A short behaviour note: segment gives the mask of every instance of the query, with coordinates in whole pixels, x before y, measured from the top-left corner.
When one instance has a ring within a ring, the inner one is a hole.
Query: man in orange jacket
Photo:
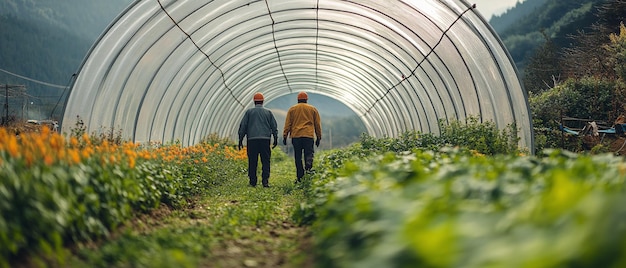
[[[298,103],[289,109],[286,117],[283,135],[283,144],[287,145],[287,137],[291,135],[294,152],[295,162],[297,173],[296,183],[301,181],[301,179],[304,175],[305,171],[310,171],[313,165],[314,149],[313,145],[319,146],[322,137],[321,122],[320,116],[318,111],[314,106],[307,104],[308,96],[306,92],[300,92],[297,97]],[[304,168],[302,160],[304,154]]]

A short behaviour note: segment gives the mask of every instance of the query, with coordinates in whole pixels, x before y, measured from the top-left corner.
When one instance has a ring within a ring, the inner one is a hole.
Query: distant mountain
[[[499,16],[495,16],[490,20],[490,24],[496,30],[519,69],[523,72],[529,58],[535,53],[536,49],[546,41],[542,31],[559,47],[568,47],[572,41],[568,38],[582,31],[589,30],[592,24],[597,21],[596,12],[598,6],[605,2],[622,0],[526,0]]]
[[[3,0],[0,3],[0,15],[12,15],[22,20],[43,24],[67,32],[71,32],[88,40],[95,40],[105,29],[108,24],[125,8],[134,1],[130,0],[27,0]]]
[[[317,107],[319,111],[321,116],[326,117],[347,117],[356,116],[358,115],[343,104],[336,100],[326,96],[317,94],[309,93],[309,99],[308,103]],[[290,107],[297,103],[297,93],[293,93],[288,95],[282,96],[274,100],[268,100],[267,105],[268,108],[287,111]]]
[[[504,14],[492,16],[489,22],[492,26],[497,32],[501,32],[505,30],[525,17],[530,16],[537,13],[540,7],[549,0],[526,0],[522,2],[517,2],[515,6],[507,10]]]
[[[110,23],[133,1],[131,0],[1,0],[0,5],[0,69],[37,80],[62,86],[66,86],[79,67],[89,49]],[[22,79],[4,72],[0,72],[0,84],[13,84],[24,85],[27,90],[26,94],[10,103],[10,110],[12,114],[20,114],[22,110],[41,111],[36,114],[23,115],[30,118],[47,119],[59,101],[65,90]],[[33,109],[24,109],[24,105],[32,103],[37,107]],[[56,113],[61,111],[56,109]]]

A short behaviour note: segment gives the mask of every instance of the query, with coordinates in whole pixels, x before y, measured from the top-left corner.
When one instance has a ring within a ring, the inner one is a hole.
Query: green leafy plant
[[[45,266],[63,265],[65,258],[65,246],[77,242],[103,239],[107,237],[122,224],[137,215],[151,211],[161,205],[180,208],[189,205],[199,195],[222,182],[221,178],[233,178],[244,170],[245,162],[235,158],[226,147],[197,147],[185,150],[175,146],[169,156],[167,147],[156,147],[146,151],[135,151],[136,144],[115,145],[105,140],[95,140],[96,144],[82,134],[80,140],[73,136],[68,144],[63,144],[63,137],[57,134],[41,133],[37,136],[17,138],[0,128],[3,141],[0,145],[0,194],[0,267],[8,267],[23,256],[33,256]],[[154,154],[154,156],[136,157],[140,154]],[[55,160],[52,155],[65,155]],[[156,151],[162,152],[157,158]]]
[[[316,193],[308,203],[314,210],[314,220],[308,219],[314,230],[318,265],[325,267],[342,267],[375,264],[382,267],[482,267],[486,266],[517,267],[539,263],[546,267],[559,267],[572,264],[587,267],[624,265],[621,245],[626,242],[626,229],[621,224],[625,210],[620,204],[625,200],[626,165],[621,158],[610,155],[584,156],[556,150],[543,152],[544,157],[504,155],[482,156],[460,148],[444,148],[438,151],[416,151],[409,153],[376,155],[367,160],[348,162],[337,171],[325,172],[311,190]]]

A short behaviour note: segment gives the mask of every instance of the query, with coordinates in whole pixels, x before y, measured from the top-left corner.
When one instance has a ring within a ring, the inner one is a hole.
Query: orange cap
[[[306,92],[300,92],[297,97],[298,100],[308,100],[308,96]]]
[[[253,98],[254,101],[264,101],[264,97],[262,93],[256,93]]]

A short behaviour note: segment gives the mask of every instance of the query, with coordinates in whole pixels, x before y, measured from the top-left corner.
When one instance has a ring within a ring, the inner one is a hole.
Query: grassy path
[[[227,179],[220,185],[210,189],[207,195],[198,199],[193,206],[180,210],[170,210],[163,207],[152,213],[136,219],[106,242],[99,245],[80,245],[75,255],[68,264],[72,267],[261,267],[297,267],[304,268],[313,266],[311,258],[307,253],[310,239],[306,228],[295,226],[291,220],[291,214],[294,208],[302,199],[302,190],[293,185],[293,178],[296,173],[290,158],[282,161],[273,160],[270,188],[256,187],[249,187],[246,173],[234,179]]]

